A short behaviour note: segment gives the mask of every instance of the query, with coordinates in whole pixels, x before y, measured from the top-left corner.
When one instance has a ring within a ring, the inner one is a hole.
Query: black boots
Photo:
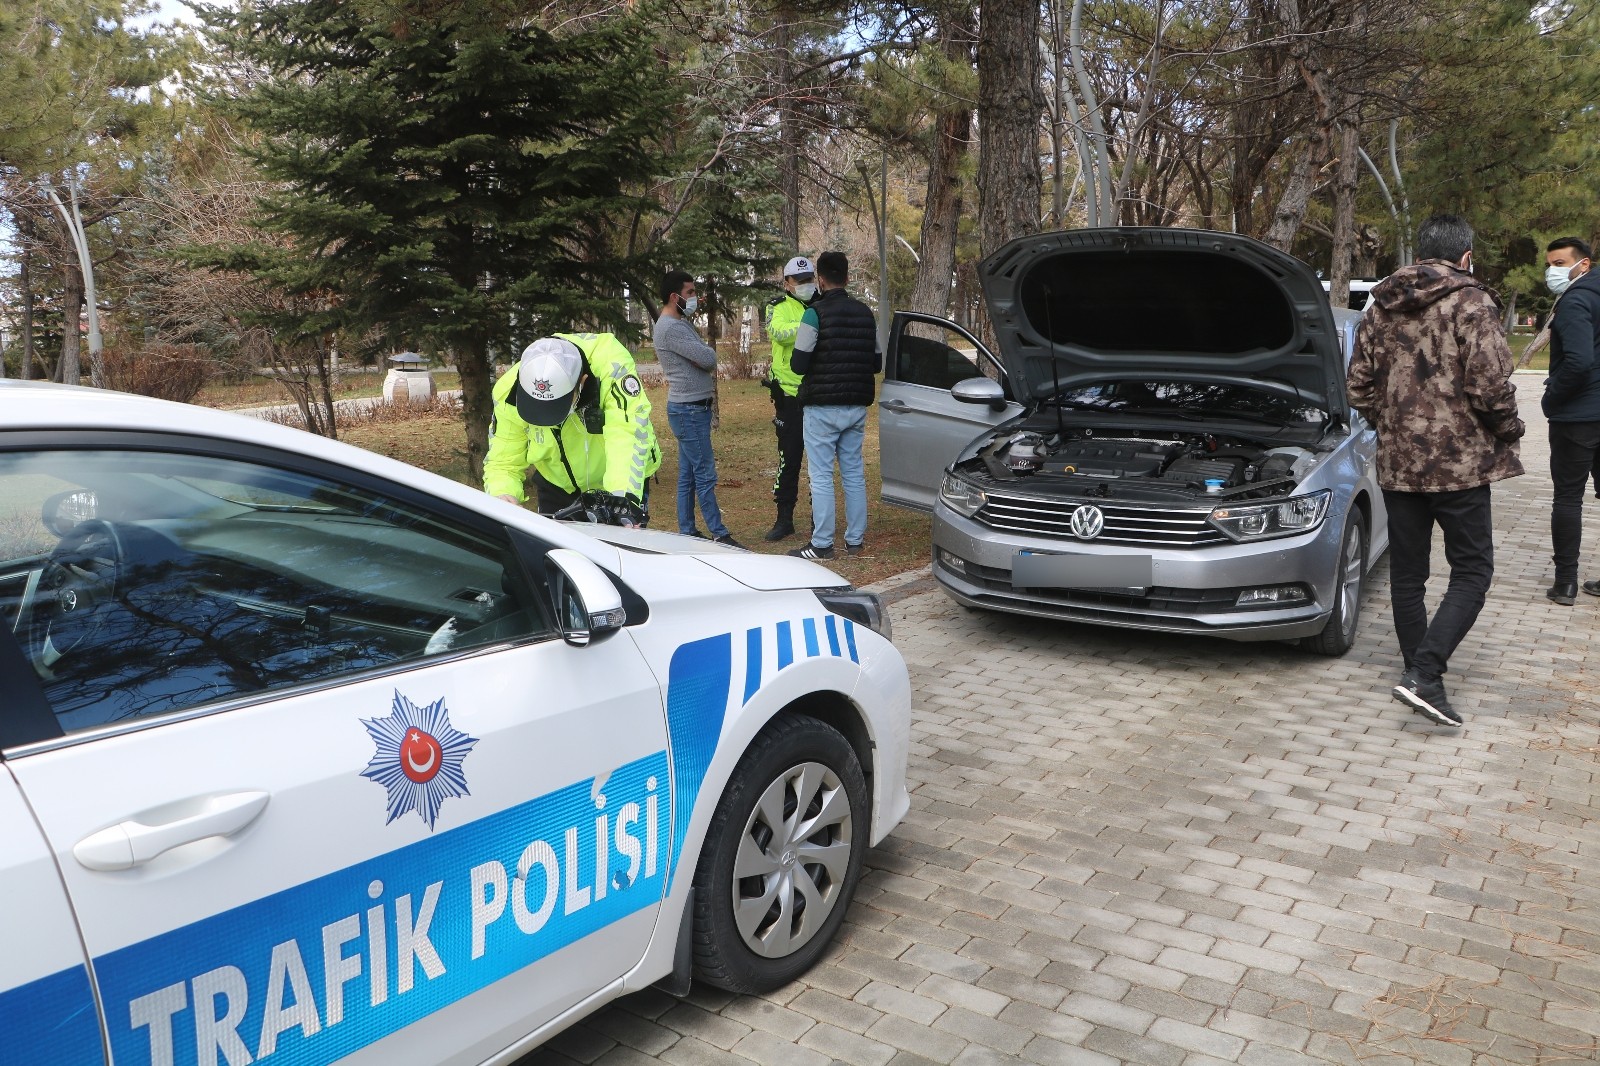
[[[795,533],[795,527],[793,523],[794,509],[794,503],[778,503],[777,508],[777,515],[775,523],[765,535],[764,539],[769,542],[781,541]]]

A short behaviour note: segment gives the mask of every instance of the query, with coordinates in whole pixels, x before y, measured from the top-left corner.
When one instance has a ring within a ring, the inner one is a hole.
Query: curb
[[[862,591],[878,594],[886,605],[892,604],[913,596],[934,590],[937,586],[931,572],[931,564],[912,570],[906,571],[862,587]]]

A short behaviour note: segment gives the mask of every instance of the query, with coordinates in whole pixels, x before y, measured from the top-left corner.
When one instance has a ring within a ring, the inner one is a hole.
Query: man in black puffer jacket
[[[1584,491],[1600,450],[1600,278],[1591,268],[1591,252],[1586,242],[1576,238],[1563,238],[1549,245],[1547,275],[1560,298],[1553,314],[1550,345],[1550,371],[1541,405],[1549,421],[1550,459],[1553,488],[1551,528],[1555,576],[1547,597],[1566,606],[1575,603],[1582,535],[1582,506]],[[1582,591],[1600,597],[1600,580],[1583,582]]]
[[[819,294],[803,315],[795,341],[791,366],[802,378],[797,397],[803,409],[804,443],[811,492],[813,528],[810,544],[788,553],[806,559],[833,558],[835,511],[833,468],[836,457],[845,498],[845,551],[852,556],[863,552],[867,520],[867,502],[863,451],[867,409],[875,396],[875,376],[883,367],[874,315],[865,304],[847,295],[848,260],[842,252],[825,252],[814,260]]]

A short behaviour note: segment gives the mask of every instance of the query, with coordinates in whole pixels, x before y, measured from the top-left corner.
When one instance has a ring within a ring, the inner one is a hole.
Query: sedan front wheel
[[[694,951],[696,976],[718,987],[741,993],[765,992],[790,982],[811,967],[824,952],[843,918],[859,876],[868,824],[866,783],[857,755],[842,735],[825,723],[806,717],[784,717],[769,723],[744,754],[713,816],[695,879]]]

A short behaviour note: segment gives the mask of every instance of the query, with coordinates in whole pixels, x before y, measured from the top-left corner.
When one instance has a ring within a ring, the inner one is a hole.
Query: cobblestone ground
[[[685,1002],[650,990],[617,1003],[526,1059],[524,1066],[564,1063],[971,1064],[1013,1062],[1182,1066],[1322,1063],[1482,1065],[1600,1062],[1600,686],[1600,600],[1584,596],[1572,609],[1549,605],[1547,448],[1543,421],[1528,403],[1527,476],[1496,487],[1498,574],[1485,613],[1452,662],[1451,699],[1469,718],[1460,732],[1433,728],[1389,698],[1400,669],[1387,607],[1387,563],[1373,571],[1357,646],[1343,659],[1319,659],[1287,647],[1143,635],[966,612],[936,591],[907,595],[894,606],[895,635],[913,673],[912,810],[903,825],[866,859],[868,868],[837,947],[808,978],[762,998],[733,997],[698,986]],[[1587,559],[1600,558],[1600,504],[1588,501]],[[1521,378],[1525,397],[1537,393],[1538,378]]]

